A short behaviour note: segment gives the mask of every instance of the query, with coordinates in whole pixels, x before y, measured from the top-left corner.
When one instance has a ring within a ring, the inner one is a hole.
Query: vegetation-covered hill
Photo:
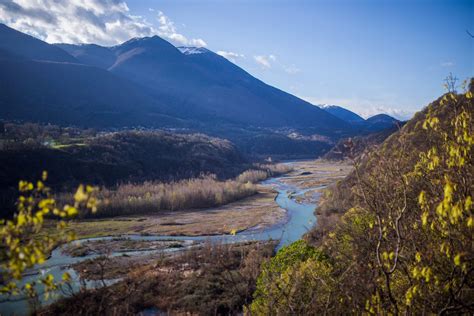
[[[461,94],[447,93],[420,112],[399,131],[390,136],[382,145],[369,154],[361,156],[354,172],[327,193],[324,202],[318,210],[318,224],[308,237],[309,244],[298,245],[286,250],[288,256],[277,256],[265,267],[259,280],[252,310],[255,314],[342,314],[366,312],[372,314],[472,314],[474,310],[474,211],[472,202],[474,166],[473,162],[474,130],[474,80],[471,80],[470,89]]]
[[[363,136],[357,136],[349,138],[345,138],[338,141],[337,144],[322,157],[323,159],[334,160],[342,160],[347,159],[354,158],[359,156],[371,148],[380,144],[393,133],[399,130],[399,126],[393,126],[392,128],[388,128],[379,132],[378,132]]]
[[[39,177],[44,169],[49,172],[49,184],[56,189],[70,189],[80,183],[113,186],[119,183],[149,181],[166,181],[190,178],[211,173],[222,179],[236,176],[248,167],[248,162],[242,157],[233,144],[227,141],[198,134],[186,135],[155,131],[127,131],[94,135],[94,131],[86,131],[78,129],[64,129],[52,126],[6,124],[7,131],[0,138],[0,187],[2,194],[1,206],[11,205],[16,195],[17,185],[20,179],[32,180]],[[6,211],[9,207],[2,207]]]
[[[386,114],[378,114],[368,118],[365,122],[366,128],[369,130],[373,131],[377,131],[393,127],[399,125],[400,121]]]

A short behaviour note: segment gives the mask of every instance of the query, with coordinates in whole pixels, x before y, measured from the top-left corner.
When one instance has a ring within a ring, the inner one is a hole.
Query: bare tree
[[[445,78],[445,87],[449,93],[456,93],[456,85],[459,79],[456,77],[451,73]]]

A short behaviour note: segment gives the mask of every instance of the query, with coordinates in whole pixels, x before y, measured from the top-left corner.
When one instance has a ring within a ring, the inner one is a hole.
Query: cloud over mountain
[[[221,56],[233,62],[234,63],[236,62],[237,58],[245,58],[245,55],[239,53],[224,51],[217,51],[216,53]]]
[[[206,46],[206,42],[200,38],[190,39],[179,33],[172,20],[159,10],[156,16],[158,26],[148,21],[144,17],[131,14],[126,2],[122,0],[70,0],[66,1],[46,0],[41,1],[25,0],[0,0],[0,21],[16,29],[44,40],[50,43],[95,43],[103,45],[115,45],[134,37],[158,35],[180,45]]]
[[[269,69],[272,67],[272,63],[276,61],[276,57],[272,54],[267,56],[265,55],[258,55],[254,56],[254,58],[255,62],[264,68]]]

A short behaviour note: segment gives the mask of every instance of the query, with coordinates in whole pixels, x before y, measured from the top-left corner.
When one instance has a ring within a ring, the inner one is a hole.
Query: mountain
[[[322,109],[331,114],[347,122],[352,123],[360,123],[365,121],[362,117],[351,111],[339,106],[335,105],[324,105],[326,106],[321,106]]]
[[[368,129],[373,131],[386,129],[387,128],[392,128],[395,126],[399,125],[400,121],[386,114],[379,114],[368,118],[365,122],[366,125]]]
[[[198,177],[203,174],[214,174],[220,179],[228,179],[236,176],[252,165],[244,159],[235,146],[228,141],[200,134],[188,135],[158,131],[123,131],[112,133],[98,133],[94,135],[86,135],[85,130],[75,129],[69,133],[67,128],[49,125],[45,126],[30,124],[8,124],[8,135],[1,139],[14,139],[14,143],[0,150],[0,217],[10,216],[16,200],[18,180],[33,180],[45,170],[49,173],[48,184],[56,189],[71,189],[82,183],[98,185],[114,186],[118,183],[153,181],[175,181],[180,179]],[[57,147],[53,145],[44,145],[44,140],[50,138],[52,130],[59,131],[62,140],[72,140],[73,143]],[[81,145],[74,145],[77,141]]]
[[[334,133],[336,129],[346,130],[351,129],[349,125],[306,102],[260,81],[226,59],[205,48],[191,47],[176,47],[157,36],[136,38],[119,45],[109,48],[86,45],[69,45],[61,44],[57,46],[64,49],[84,63],[105,68],[117,75],[131,80],[154,91],[164,102],[173,104],[176,115],[188,119],[198,119],[202,121],[215,121],[257,126],[276,127],[286,126],[303,127],[316,127],[320,133]],[[115,62],[111,62],[111,54],[115,54]]]
[[[0,24],[0,38],[6,41],[0,41],[0,106],[0,118],[10,120],[24,120],[42,122],[49,122],[67,125],[80,125],[98,127],[118,127],[134,125],[161,125],[167,123],[178,124],[177,119],[169,117],[166,113],[170,109],[165,106],[147,90],[124,78],[119,77],[106,70],[84,64],[60,48],[46,43]]]
[[[227,138],[232,140],[251,139],[263,131],[268,137],[261,138],[260,148],[291,148],[278,144],[267,146],[266,141],[279,140],[283,143],[295,142],[287,136],[295,130],[304,135],[323,135],[328,140],[310,140],[311,153],[320,153],[330,147],[330,142],[357,132],[354,126],[315,106],[292,95],[264,83],[221,56],[205,48],[189,47],[176,47],[157,36],[132,39],[114,47],[104,47],[93,44],[80,45],[62,44],[51,45],[1,24],[0,33],[0,118],[10,120],[21,120],[100,128],[140,126],[158,128],[181,128]]]
[[[260,81],[224,58],[206,49],[200,48],[184,48],[178,49],[158,36],[145,38],[135,39],[113,48],[117,55],[117,61],[109,70],[114,73],[128,78],[152,89],[168,100],[172,99],[181,110],[179,114],[196,117],[218,119],[234,123],[258,126],[274,127],[289,126],[302,127],[317,126],[321,132],[329,133],[338,129],[348,129],[349,125],[306,102]]]
[[[390,136],[379,146],[357,159],[354,170],[346,177],[327,188],[318,203],[317,214],[318,222],[302,240],[281,249],[264,268],[258,281],[250,311],[258,315],[270,314],[276,310],[282,315],[293,314],[297,305],[297,315],[330,314],[338,315],[353,314],[366,309],[378,314],[472,314],[472,284],[465,280],[473,280],[474,260],[472,241],[474,223],[472,198],[474,161],[473,145],[474,125],[474,78],[471,78],[469,90],[462,93],[446,93],[419,112],[400,129]],[[448,290],[454,286],[456,291]]]
[[[327,112],[353,125],[358,131],[358,132],[363,134],[372,133],[385,130],[386,129],[392,129],[397,127],[401,122],[398,120],[386,114],[379,114],[371,117],[366,120],[360,116],[353,112],[342,107],[335,105],[324,105],[320,107]]]

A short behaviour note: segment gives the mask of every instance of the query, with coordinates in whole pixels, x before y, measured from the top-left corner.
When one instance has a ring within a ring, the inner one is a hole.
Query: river
[[[246,241],[269,240],[279,240],[278,249],[301,238],[316,222],[314,212],[320,193],[315,192],[311,203],[298,203],[295,199],[310,190],[323,188],[323,186],[302,189],[283,181],[288,176],[283,176],[268,179],[260,184],[270,187],[278,192],[275,201],[280,207],[286,211],[286,217],[285,221],[264,229],[251,229],[240,232],[235,235],[221,235],[190,237],[186,236],[152,236],[132,235],[122,236],[135,240],[153,241],[158,240],[179,240],[184,241],[190,245],[193,241],[205,241],[231,243]],[[71,287],[75,290],[80,288],[79,276],[70,266],[81,261],[94,258],[99,255],[89,255],[81,257],[72,257],[63,253],[59,247],[52,252],[50,258],[43,264],[27,271],[22,282],[30,282],[35,280],[43,274],[52,274],[57,281],[67,271],[72,277]],[[0,296],[0,315],[28,315],[28,303],[24,297],[10,297]],[[137,256],[159,251],[176,251],[176,249],[169,249],[165,250],[149,250],[143,251],[137,250],[126,252],[122,251],[110,254],[114,256],[122,255]],[[91,240],[105,240],[118,237],[116,236],[85,239],[73,241],[79,243]],[[59,293],[46,301],[42,299],[43,303],[50,303],[62,295]],[[91,287],[98,286],[98,281],[88,281],[86,286]],[[37,286],[38,292],[42,292],[41,287]],[[109,284],[115,281],[110,279]]]

